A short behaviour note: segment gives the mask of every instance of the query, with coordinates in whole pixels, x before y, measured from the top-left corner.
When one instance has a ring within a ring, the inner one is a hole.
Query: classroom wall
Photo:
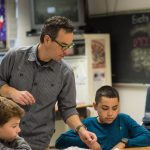
[[[144,9],[150,9],[150,1],[148,0],[88,0],[89,12],[90,15],[93,15],[106,13],[111,12],[113,13],[121,11],[135,10]]]
[[[147,86],[143,85],[119,85],[113,84],[114,87],[116,87],[120,94],[121,102],[121,109],[120,111],[128,114],[132,116],[137,122],[141,123],[144,112],[145,106],[146,92]],[[150,6],[150,1],[146,0],[95,0],[88,0],[89,8],[89,14],[92,15],[101,13],[112,12],[129,10],[138,9],[142,9],[149,8]],[[26,31],[28,31],[31,29],[30,22],[30,17],[31,13],[30,12],[27,8],[29,7],[29,1],[31,0],[18,0],[18,4],[17,8],[18,12],[16,18],[16,22],[13,24],[17,23],[17,27],[16,34],[14,33],[15,38],[14,46],[16,47],[21,46],[30,45],[34,44],[38,42],[39,38],[38,36],[31,37],[27,37],[26,35]],[[10,30],[8,30],[8,43],[11,43],[11,40],[13,37]],[[12,11],[13,8],[9,8],[8,12],[7,10],[8,16],[13,15],[11,11]],[[11,22],[10,20],[7,28],[11,28],[10,22]],[[7,0],[8,3],[9,0]]]
[[[145,108],[146,92],[148,86],[144,85],[134,85],[124,84],[116,85],[118,84],[113,84],[114,87],[119,91],[121,100],[121,107],[120,111],[126,113],[130,115],[139,123],[143,122],[142,121],[142,118],[144,115]],[[89,11],[89,15],[96,15],[100,14],[109,13],[110,12],[115,14],[117,12],[125,11],[129,11],[145,9],[150,9],[150,1],[146,0],[123,0],[88,0]]]
[[[30,0],[6,0],[6,7],[7,7],[6,11],[7,15],[6,14],[7,19],[8,19],[6,23],[7,25],[8,47],[17,47],[31,45],[36,44],[39,40],[39,36],[34,36],[28,37],[26,36],[26,32],[31,30],[30,18],[31,14],[30,9],[26,9],[29,8],[30,8]],[[15,9],[17,10],[14,10]]]
[[[18,28],[17,35],[16,46],[21,46],[32,45],[37,43],[39,38],[38,36],[27,37],[26,34],[26,32],[31,30],[30,18],[31,14],[30,9],[26,9],[29,8],[30,8],[30,4],[29,1],[31,0],[18,0],[18,6],[17,8],[18,12],[18,16],[17,20]]]

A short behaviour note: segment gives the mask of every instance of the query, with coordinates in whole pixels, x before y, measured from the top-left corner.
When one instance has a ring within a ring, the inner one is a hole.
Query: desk
[[[150,150],[150,146],[146,147],[140,147],[130,148],[120,149],[123,150]]]
[[[143,147],[131,148],[119,149],[122,150],[150,150],[150,146],[148,147]],[[63,150],[89,150],[87,149],[75,147],[70,147],[68,148]],[[55,147],[54,149],[50,149],[52,150],[56,150]]]

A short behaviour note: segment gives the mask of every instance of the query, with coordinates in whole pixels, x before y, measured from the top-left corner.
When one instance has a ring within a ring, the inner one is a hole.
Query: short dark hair
[[[102,97],[115,98],[117,98],[119,102],[120,98],[119,100],[119,94],[117,90],[111,86],[107,85],[106,85],[101,87],[97,90],[95,98],[95,101],[97,105],[100,101]]]
[[[74,28],[71,22],[68,18],[60,16],[54,16],[46,20],[44,24],[42,30],[41,28],[40,42],[43,43],[44,41],[44,37],[45,35],[49,35],[50,36],[52,40],[56,39],[58,33],[60,29],[64,29],[65,31],[69,33],[72,32],[73,32]]]
[[[21,119],[24,115],[25,112],[24,111],[20,106],[11,100],[4,97],[0,97],[0,126],[2,126],[10,120],[11,118],[16,117],[20,118]]]

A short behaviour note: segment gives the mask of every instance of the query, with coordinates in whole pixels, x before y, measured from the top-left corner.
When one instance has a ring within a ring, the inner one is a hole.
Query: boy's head
[[[15,139],[20,131],[20,130],[19,126],[20,120],[23,116],[24,115],[24,111],[21,107],[11,100],[8,99],[3,97],[0,97],[0,139],[6,140],[10,141]]]
[[[95,98],[95,103],[93,103],[94,107],[98,114],[99,118],[99,120],[101,123],[110,124],[115,120],[119,112],[119,95],[117,91],[117,90],[110,86],[106,85],[107,86],[103,86],[97,90]]]

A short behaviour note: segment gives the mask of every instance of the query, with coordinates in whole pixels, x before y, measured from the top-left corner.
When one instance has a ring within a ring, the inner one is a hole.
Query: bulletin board
[[[125,13],[123,14],[116,14],[104,16],[91,17],[89,20],[88,25],[89,23],[90,32],[99,33],[110,33],[111,45],[111,53],[112,75],[112,79],[113,83],[131,83],[150,84],[150,10],[145,10],[145,11]]]

